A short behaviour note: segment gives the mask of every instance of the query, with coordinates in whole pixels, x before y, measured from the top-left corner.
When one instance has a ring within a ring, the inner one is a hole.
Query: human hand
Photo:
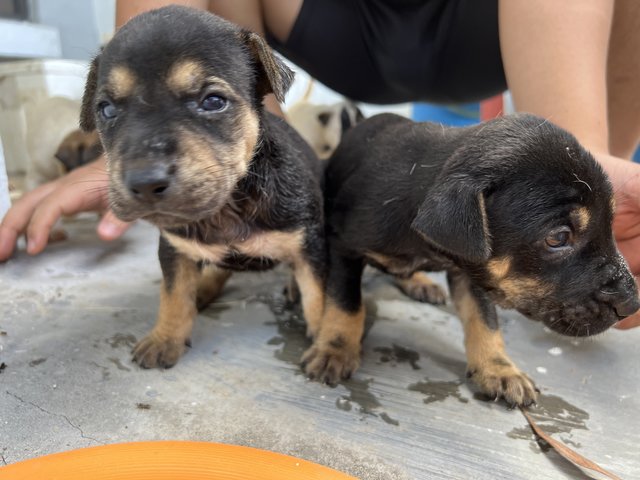
[[[598,159],[603,166],[609,177],[614,189],[614,197],[616,201],[616,210],[613,225],[613,229],[618,248],[628,263],[632,273],[637,279],[640,274],[640,165],[627,161],[622,160],[606,155],[597,155]],[[627,329],[640,326],[640,313],[637,313],[616,324],[616,328]]]
[[[63,215],[70,215],[85,211],[106,212],[97,228],[98,235],[104,240],[113,240],[122,235],[130,225],[117,219],[108,209],[108,176],[105,166],[105,159],[101,158],[70,173],[52,182],[43,185],[27,193],[12,206],[3,219],[0,225],[0,262],[8,259],[14,250],[18,237],[26,232],[27,240],[27,252],[32,255],[38,254],[46,247],[51,229],[57,220]]]

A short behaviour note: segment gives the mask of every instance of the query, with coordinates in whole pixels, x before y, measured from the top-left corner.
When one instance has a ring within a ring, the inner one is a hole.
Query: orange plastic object
[[[44,456],[0,467],[0,479],[5,480],[355,480],[355,478],[328,468],[293,457],[253,448],[214,443],[198,442],[163,441],[115,444],[81,449]]]

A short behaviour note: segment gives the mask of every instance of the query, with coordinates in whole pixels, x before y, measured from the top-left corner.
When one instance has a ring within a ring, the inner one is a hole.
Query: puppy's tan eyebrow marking
[[[196,90],[200,88],[205,79],[205,72],[203,66],[194,60],[184,60],[175,63],[168,72],[166,82],[170,90],[177,94],[180,94],[189,91]]]
[[[124,66],[116,66],[109,72],[108,83],[108,88],[112,96],[117,99],[120,98],[124,98],[131,95],[136,85],[136,78],[133,72],[128,68]]]
[[[571,215],[574,219],[577,225],[578,231],[583,232],[586,230],[589,224],[591,217],[589,210],[585,207],[579,207],[571,212]]]

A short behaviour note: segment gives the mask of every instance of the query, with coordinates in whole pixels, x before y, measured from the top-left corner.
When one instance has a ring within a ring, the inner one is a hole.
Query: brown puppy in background
[[[64,174],[72,170],[95,160],[103,153],[103,151],[97,131],[85,132],[79,129],[76,129],[65,136],[54,155],[57,160],[61,163]]]
[[[304,140],[283,120],[264,111],[262,100],[270,92],[281,102],[294,74],[272,53],[262,38],[208,13],[184,7],[171,6],[141,14],[122,27],[94,61],[88,76],[81,115],[81,125],[87,132],[97,128],[106,153],[110,180],[110,201],[113,212],[125,222],[143,218],[160,228],[159,258],[163,274],[158,318],[154,329],[134,348],[134,360],[144,367],[170,367],[177,362],[189,340],[198,305],[205,305],[218,295],[233,270],[265,270],[282,261],[291,266],[301,294],[303,311],[311,336],[316,332],[322,315],[326,260],[320,163]]]
[[[319,335],[305,357],[307,373],[330,384],[348,376],[358,367],[365,315],[359,283],[366,263],[407,279],[407,283],[431,283],[422,272],[446,270],[453,301],[464,328],[468,375],[485,393],[514,405],[528,405],[536,400],[536,388],[532,380],[516,366],[505,351],[495,305],[516,310],[563,335],[584,336],[599,334],[640,307],[636,283],[615,244],[612,232],[613,206],[612,187],[600,166],[572,135],[543,119],[528,115],[508,116],[467,128],[448,128],[432,123],[417,123],[397,115],[385,114],[369,118],[347,132],[326,171],[325,205],[331,269],[327,281],[327,302]]]
[[[25,169],[24,190],[31,190],[49,181],[55,180],[72,169],[87,163],[97,158],[102,153],[99,138],[95,132],[83,132],[78,129],[80,102],[76,100],[64,97],[49,97],[28,103],[25,107],[25,121],[26,125],[25,144],[27,155]]]

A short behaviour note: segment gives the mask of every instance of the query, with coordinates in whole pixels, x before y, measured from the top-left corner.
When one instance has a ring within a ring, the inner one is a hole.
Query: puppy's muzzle
[[[610,305],[620,319],[630,316],[637,312],[640,308],[640,301],[636,284],[627,267],[618,271],[615,278],[600,288],[598,294],[596,295],[597,299]],[[611,269],[616,268],[610,266]]]
[[[171,180],[170,167],[161,164],[152,166],[144,169],[135,169],[127,171],[124,176],[124,181],[127,188],[133,197],[139,201],[151,204],[155,203],[166,197],[171,185]]]
[[[617,315],[622,319],[632,315],[637,312],[640,308],[640,301],[637,296],[635,298],[631,298],[613,305]]]
[[[124,183],[127,189],[136,200],[146,203],[153,204],[163,199],[168,195],[176,165],[172,159],[177,149],[176,142],[165,136],[155,136],[142,141],[140,147],[143,152],[141,156],[149,159],[130,166],[124,174]]]

